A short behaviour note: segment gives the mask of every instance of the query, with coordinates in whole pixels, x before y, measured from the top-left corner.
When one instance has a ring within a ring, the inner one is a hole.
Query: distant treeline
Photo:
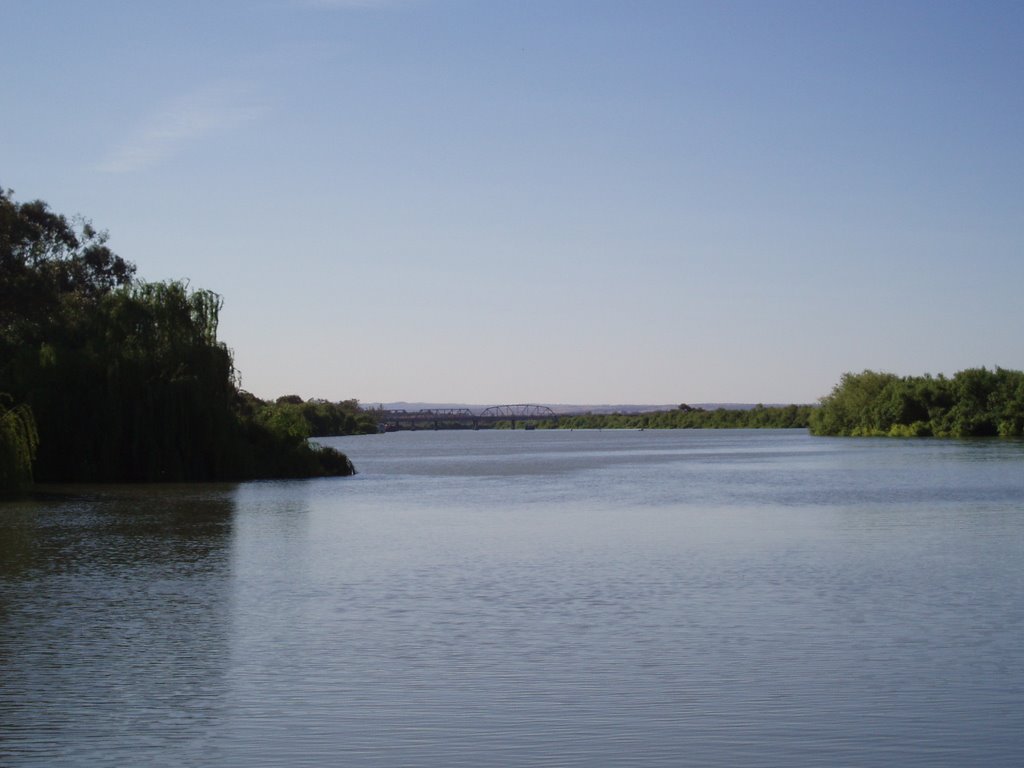
[[[106,235],[85,222],[55,214],[41,201],[19,203],[0,187],[0,494],[21,491],[34,480],[92,482],[189,481],[352,474],[352,466],[342,453],[309,445],[310,428],[240,390],[230,350],[216,337],[221,298],[210,291],[190,289],[185,282],[150,283],[134,279],[135,266],[113,253],[106,245]]]
[[[817,435],[869,436],[874,435],[960,437],[989,436],[1021,436],[1024,432],[1024,372],[999,368],[992,370],[983,367],[960,371],[950,378],[941,375],[903,376],[867,370],[859,374],[845,373],[832,392],[811,415],[810,430]]]
[[[697,429],[742,428],[806,428],[813,406],[805,405],[770,406],[758,405],[748,409],[732,409],[720,408],[709,410],[682,404],[675,410],[628,414],[606,413],[563,416],[556,421],[541,421],[536,423],[537,428],[585,429]]]

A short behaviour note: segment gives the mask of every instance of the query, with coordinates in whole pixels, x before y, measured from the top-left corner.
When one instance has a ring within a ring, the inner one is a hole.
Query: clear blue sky
[[[58,212],[82,214],[111,233],[111,246],[150,280],[181,278],[224,295],[221,336],[233,349],[244,387],[263,397],[289,393],[333,399],[596,403],[809,402],[827,393],[845,370],[948,373],[977,365],[1024,368],[1024,4],[1017,2],[667,2],[580,0],[282,0],[141,2],[0,0],[0,183],[21,200],[43,198]]]

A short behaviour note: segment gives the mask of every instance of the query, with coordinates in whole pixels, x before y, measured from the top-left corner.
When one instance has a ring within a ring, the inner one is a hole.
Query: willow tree
[[[105,235],[83,221],[72,221],[52,212],[43,202],[15,203],[8,192],[0,191],[0,390],[25,407],[7,407],[12,419],[28,426],[29,407],[39,429],[11,442],[11,477],[24,478],[24,457],[36,451],[35,477],[55,481],[176,481],[352,473],[344,455],[311,446],[309,442],[249,415],[237,386],[231,353],[217,337],[221,297],[209,291],[193,290],[184,282],[150,283],[133,280],[135,268],[108,249]]]
[[[5,496],[21,493],[31,485],[33,477],[33,465],[38,445],[38,434],[31,410],[24,404],[12,406],[10,397],[3,394],[0,398],[0,495]]]
[[[220,298],[207,291],[190,291],[184,283],[141,283],[104,295],[78,324],[43,344],[34,373],[34,385],[26,394],[38,418],[43,439],[39,454],[39,477],[54,480],[180,481],[217,479],[233,473],[232,456],[238,431],[233,417],[234,379],[230,352],[215,338]]]

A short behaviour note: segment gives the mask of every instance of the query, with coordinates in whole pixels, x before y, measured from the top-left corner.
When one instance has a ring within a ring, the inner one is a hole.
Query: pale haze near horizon
[[[828,392],[843,372],[869,368],[905,374],[946,373],[977,366],[1024,367],[1021,301],[1024,233],[1024,7],[1017,3],[881,2],[488,2],[465,0],[30,3],[0,0],[0,42],[8,71],[0,84],[0,183],[21,200],[41,198],[62,214],[81,214],[112,234],[110,244],[148,280],[183,279],[224,296],[219,336],[233,349],[243,387],[257,394],[387,401],[598,403],[811,402]]]

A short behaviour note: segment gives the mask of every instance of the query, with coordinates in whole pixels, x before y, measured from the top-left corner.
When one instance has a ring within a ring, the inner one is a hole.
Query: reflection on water
[[[354,478],[207,487],[86,489],[0,507],[0,765],[158,765],[535,766],[1019,765],[1024,759],[1024,444],[1011,442],[824,440],[793,432],[410,433],[337,439],[362,472]]]
[[[52,492],[30,502],[0,505],[0,723],[0,764],[152,764],[166,762],[173,756],[201,755],[204,736],[216,727],[222,705],[228,645],[224,622],[228,593],[228,548],[233,510],[231,488],[194,489],[126,487]],[[153,762],[145,756],[154,747]]]

